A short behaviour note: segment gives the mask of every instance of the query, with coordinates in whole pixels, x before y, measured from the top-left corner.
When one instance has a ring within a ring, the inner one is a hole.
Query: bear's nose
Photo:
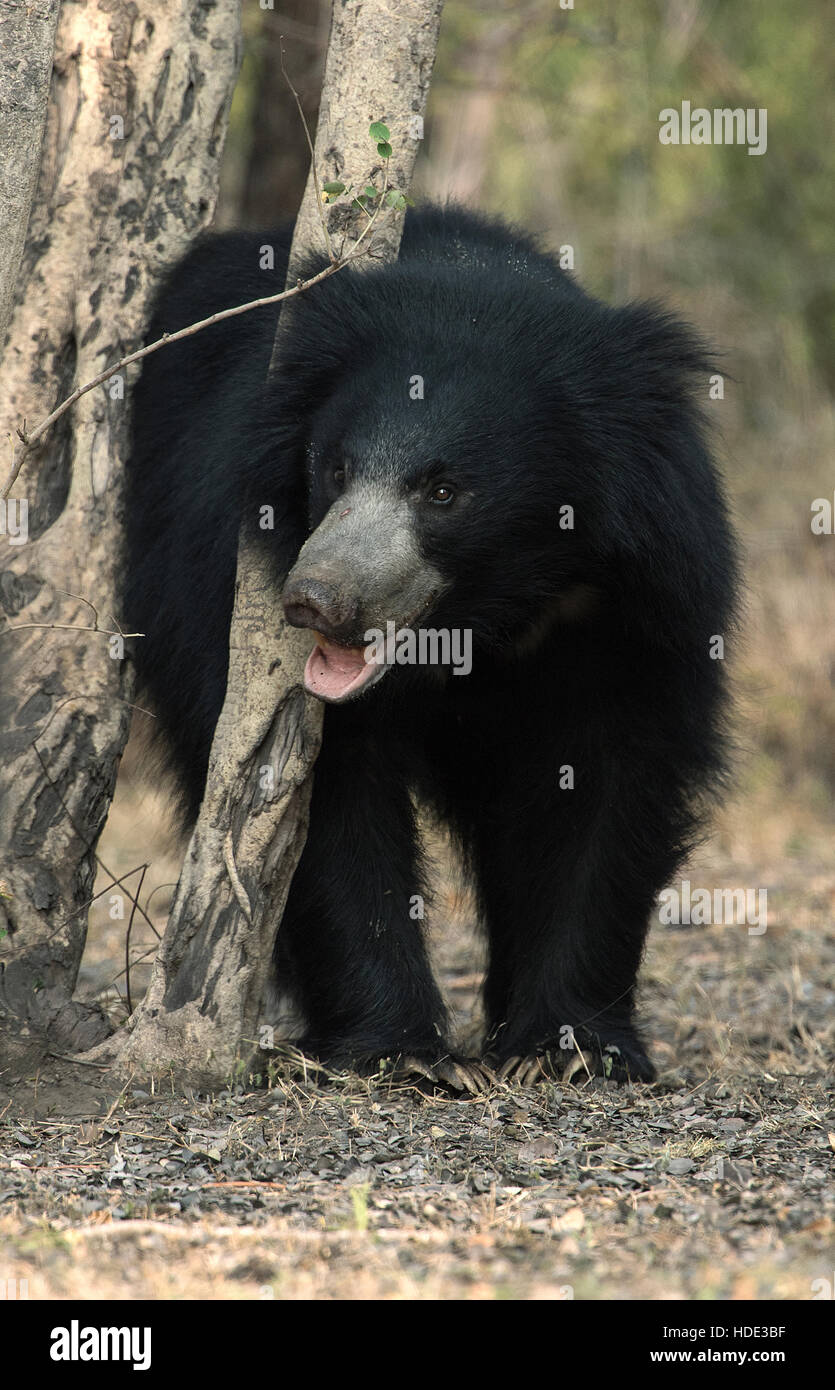
[[[290,575],[281,600],[288,623],[296,627],[314,629],[337,640],[354,622],[357,616],[358,604],[356,598],[348,596],[335,585],[319,579],[302,577],[296,578]]]

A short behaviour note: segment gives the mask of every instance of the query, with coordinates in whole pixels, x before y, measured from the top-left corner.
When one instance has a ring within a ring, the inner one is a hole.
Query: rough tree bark
[[[0,667],[0,880],[0,1047],[4,1062],[29,1067],[44,1048],[73,1052],[90,1046],[109,1030],[104,1016],[72,999],[86,932],[87,907],[92,893],[95,846],[108,810],[129,720],[130,689],[117,640],[77,629],[92,626],[94,605],[103,628],[113,629],[119,616],[115,584],[120,554],[121,476],[127,441],[127,394],[117,378],[81,399],[29,455],[13,491],[19,507],[1,511],[7,535],[0,535]],[[0,377],[0,425],[4,442],[24,420],[32,427],[82,382],[142,343],[150,294],[162,273],[212,217],[219,159],[239,57],[238,0],[66,0],[58,20],[49,106],[38,180]],[[21,544],[11,532],[27,502],[29,540]],[[20,46],[29,42],[25,23],[6,29]],[[4,52],[4,62],[23,67],[27,51]],[[4,448],[1,472],[4,480],[12,452]]]
[[[4,55],[0,69],[0,129],[2,133],[2,160],[0,164],[0,349],[11,316],[32,201],[36,187],[49,92],[55,36],[60,0],[44,0],[40,5],[13,0],[0,11],[0,54]]]
[[[132,1031],[117,1061],[123,1071],[153,1073],[168,1068],[199,1086],[222,1084],[253,1051],[268,977],[274,935],[305,839],[312,770],[321,735],[322,707],[304,693],[301,680],[311,637],[284,624],[276,585],[263,553],[248,544],[242,529],[226,699],[213,744],[206,792],[146,998],[129,1025]],[[313,162],[294,235],[287,280],[295,284],[301,259],[312,250],[327,255],[316,183],[339,179],[360,188],[375,178],[380,187],[382,162],[369,135],[370,122],[383,119],[391,131],[390,185],[404,192],[409,188],[428,91],[437,42],[442,0],[401,0],[395,8],[386,0],[341,0],[333,15]],[[325,209],[330,229],[349,248],[368,220],[343,201]],[[403,215],[382,217],[372,247],[375,262],[397,259]],[[280,320],[273,361],[282,353]],[[90,1055],[113,1056],[112,1043]]]

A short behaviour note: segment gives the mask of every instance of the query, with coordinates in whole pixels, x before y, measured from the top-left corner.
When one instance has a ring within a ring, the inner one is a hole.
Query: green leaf
[[[388,127],[382,122],[377,121],[371,124],[369,131],[371,138],[377,142],[387,142],[390,137],[390,132]]]
[[[372,185],[367,185],[364,190],[364,195],[369,199],[375,199],[378,195],[378,190]]]
[[[345,185],[337,180],[323,184],[323,191],[330,196],[337,196],[345,192]]]
[[[390,144],[386,142],[380,142],[377,146],[378,153],[382,158],[387,159],[391,157],[392,153],[392,148]]]

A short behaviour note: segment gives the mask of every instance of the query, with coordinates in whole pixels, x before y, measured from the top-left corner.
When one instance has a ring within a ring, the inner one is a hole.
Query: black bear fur
[[[392,267],[341,271],[286,306],[291,331],[278,378],[266,384],[278,309],[257,309],[148,357],[134,395],[132,456],[128,472],[125,619],[147,635],[134,646],[141,687],[155,703],[192,820],[200,805],[212,735],[224,697],[239,521],[274,507],[275,529],[264,533],[280,584],[305,542],[353,480],[397,494],[423,564],[444,581],[425,623],[472,632],[472,672],[464,677],[436,667],[397,667],[353,702],[326,707],[323,746],[315,771],[310,831],[276,942],[277,967],[307,1020],[300,1046],[325,1060],[362,1067],[394,1054],[437,1059],[450,1049],[445,1009],[412,908],[425,883],[415,797],[449,825],[474,880],[489,943],[484,1054],[498,1064],[517,1056],[567,1059],[576,1039],[604,1075],[650,1079],[654,1072],[635,1022],[635,985],[654,902],[694,842],[725,766],[725,673],[710,644],[732,627],[736,586],[735,544],[701,417],[712,361],[693,331],[656,306],[607,307],[516,231],[456,208],[409,212],[400,257]],[[148,340],[226,307],[283,289],[290,231],[207,236],[180,263],[158,298]],[[274,247],[274,268],[259,269],[264,244]],[[362,640],[332,620],[334,640]],[[452,503],[437,506],[438,484],[453,491]],[[425,381],[423,401],[409,390],[416,373]]]

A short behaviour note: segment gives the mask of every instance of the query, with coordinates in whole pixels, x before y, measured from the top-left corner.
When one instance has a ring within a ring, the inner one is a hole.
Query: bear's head
[[[405,629],[466,631],[473,651],[512,659],[535,652],[560,620],[573,621],[607,602],[617,604],[621,587],[647,576],[676,590],[683,604],[697,602],[690,556],[700,523],[682,487],[682,471],[692,472],[693,497],[714,487],[692,400],[691,376],[705,369],[701,349],[686,329],[651,308],[613,310],[584,294],[572,281],[540,283],[533,277],[476,267],[469,270],[406,261],[376,272],[342,272],[293,303],[289,344],[273,396],[297,476],[304,474],[308,534],[286,579],[282,599],[287,620],[316,634],[304,677],[309,692],[337,704],[368,690],[391,668],[375,635]]]

